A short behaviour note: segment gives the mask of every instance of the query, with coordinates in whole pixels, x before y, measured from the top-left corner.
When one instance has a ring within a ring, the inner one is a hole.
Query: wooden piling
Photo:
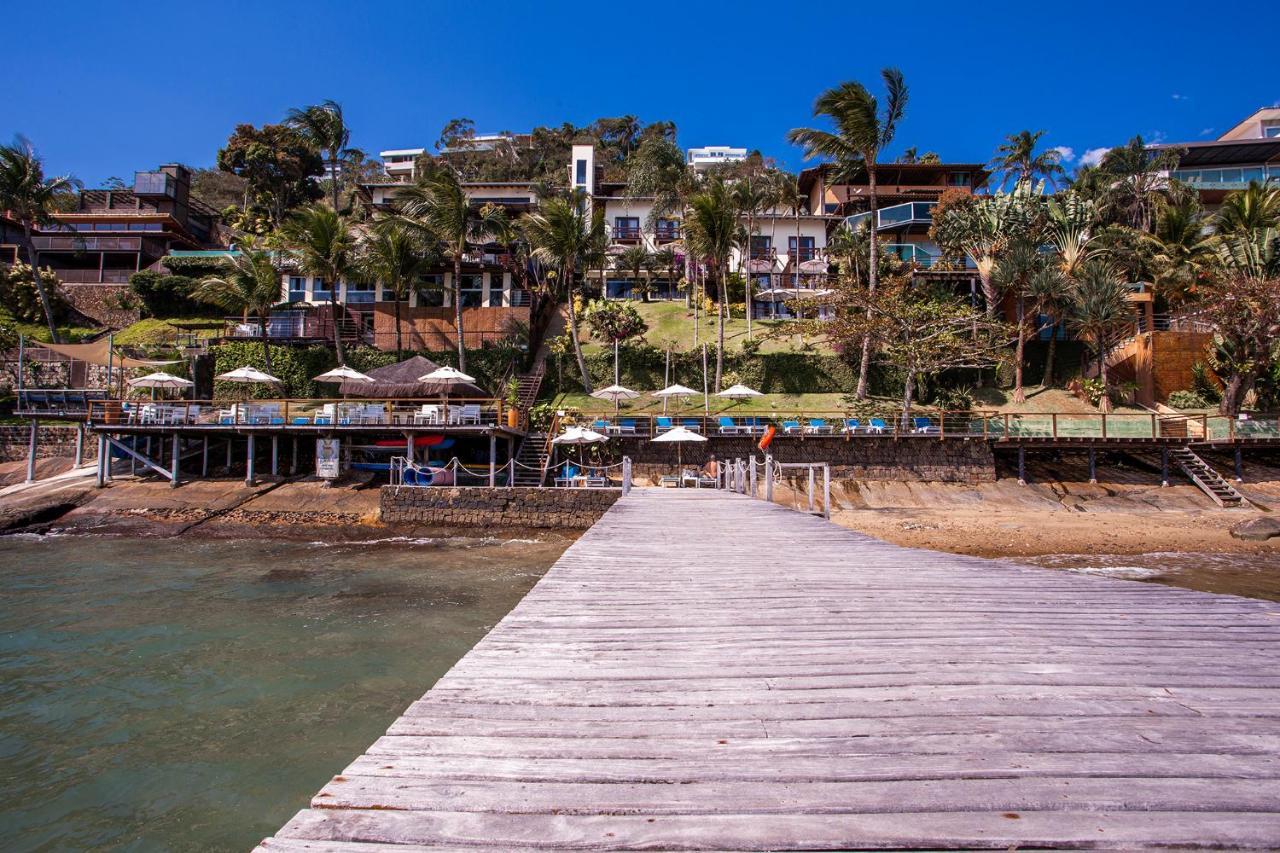
[[[255,434],[249,433],[247,437],[246,470],[245,485],[250,486],[255,485]]]
[[[36,464],[36,458],[38,442],[38,436],[39,424],[38,420],[33,418],[30,422],[29,443],[28,450],[26,476],[26,482],[30,483],[35,480]]]

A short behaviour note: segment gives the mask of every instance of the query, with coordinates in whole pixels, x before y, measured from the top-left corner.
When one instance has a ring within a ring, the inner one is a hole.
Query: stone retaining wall
[[[935,437],[807,436],[803,438],[778,436],[769,449],[776,461],[787,463],[800,462],[829,463],[834,477],[863,480],[924,481],[970,483],[991,482],[996,480],[995,458],[990,444],[982,439],[939,439]],[[645,439],[621,439],[619,453],[631,456],[636,484],[648,484],[663,474],[673,473],[677,466],[677,450],[674,444],[655,444]],[[686,468],[701,467],[713,453],[720,462],[763,455],[755,446],[759,438],[710,436],[707,442],[682,445],[682,461]]]
[[[38,432],[37,458],[64,457],[74,457],[76,436],[76,429],[72,426],[58,426],[42,425]],[[30,433],[28,425],[20,426],[0,426],[0,462],[26,460]],[[84,445],[84,457],[86,461],[96,458],[97,440],[92,434],[86,434]]]
[[[386,523],[407,523],[434,526],[458,526],[582,530],[591,526],[621,495],[621,489],[544,489],[521,487],[507,488],[405,487],[383,486],[380,497],[381,520]]]

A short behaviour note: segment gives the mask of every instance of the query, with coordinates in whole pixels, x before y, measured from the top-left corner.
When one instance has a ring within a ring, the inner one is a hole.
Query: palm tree
[[[1218,234],[1246,233],[1280,224],[1280,187],[1270,183],[1265,184],[1252,180],[1246,189],[1229,193],[1217,213],[1215,225]]]
[[[1043,265],[1033,273],[1028,282],[1027,294],[1036,313],[1046,319],[1044,328],[1048,328],[1050,333],[1041,385],[1050,388],[1054,383],[1054,375],[1057,328],[1065,319],[1071,296],[1071,280],[1058,269],[1050,265]]]
[[[443,243],[446,255],[453,263],[452,291],[459,369],[466,372],[466,361],[462,317],[461,280],[463,260],[469,246],[484,242],[497,224],[493,206],[478,208],[472,206],[456,175],[449,169],[437,169],[420,177],[418,181],[403,190],[398,201],[399,211],[408,220]]]
[[[241,246],[240,252],[227,259],[225,274],[204,277],[192,292],[193,299],[213,305],[225,311],[240,313],[246,318],[251,314],[256,317],[263,349],[265,367],[268,373],[272,367],[267,325],[272,308],[281,301],[281,271],[276,265],[270,252],[258,248],[252,242]]]
[[[639,289],[642,295],[642,300],[647,303],[651,284],[647,281],[642,284],[640,274],[642,269],[647,271],[651,264],[651,258],[648,250],[642,243],[626,247],[615,259],[615,268],[630,272],[633,285],[633,289]]]
[[[908,99],[908,91],[900,70],[888,67],[880,72],[887,92],[883,111],[876,98],[859,82],[849,81],[820,95],[814,104],[814,116],[829,116],[836,126],[834,132],[819,129],[799,128],[790,130],[788,140],[803,147],[807,158],[826,157],[836,163],[836,180],[848,180],[859,170],[865,170],[868,181],[868,194],[872,221],[869,270],[869,290],[874,292],[878,284],[878,240],[875,220],[878,208],[876,173],[879,154],[892,140]],[[863,341],[857,395],[858,399],[865,399],[871,341],[867,336]]]
[[[0,146],[0,211],[6,211],[22,227],[22,245],[33,272],[33,278],[53,343],[60,342],[52,307],[39,267],[39,252],[33,240],[33,229],[53,222],[53,214],[73,198],[81,183],[72,176],[45,177],[41,159],[30,141],[20,136],[10,145]]]
[[[1095,347],[1099,374],[1102,384],[1101,408],[1105,411],[1109,409],[1108,382],[1106,367],[1106,353],[1117,331],[1132,324],[1132,315],[1128,302],[1128,288],[1113,266],[1099,259],[1091,259],[1082,265],[1073,283],[1071,304],[1068,314],[1068,321],[1082,337],[1092,341]]]
[[[534,247],[533,258],[540,263],[558,267],[565,289],[569,313],[569,329],[576,359],[586,394],[593,390],[578,334],[578,320],[574,300],[575,277],[579,269],[586,269],[596,259],[602,257],[606,240],[606,235],[602,208],[596,207],[588,211],[585,196],[580,190],[568,197],[554,197],[544,201],[539,212],[523,219],[530,244]]]
[[[740,272],[744,281],[747,331],[747,339],[751,340],[753,336],[752,319],[752,284],[749,266],[751,241],[755,234],[756,216],[764,210],[776,203],[775,185],[767,175],[748,174],[733,184],[734,201],[746,218],[746,238],[743,242],[743,249],[741,253]]]
[[[1015,359],[1015,373],[1013,403],[1023,403],[1026,399],[1023,378],[1023,374],[1026,333],[1026,299],[1030,291],[1031,281],[1045,265],[1044,260],[1034,243],[1026,240],[1016,240],[999,260],[995,270],[995,277],[1002,291],[1014,291],[1016,298],[1016,327],[1017,333]]]
[[[1046,131],[1023,131],[1006,136],[1007,141],[999,146],[989,168],[1002,173],[1001,188],[1008,184],[1009,178],[1014,178],[1016,183],[1031,185],[1038,176],[1056,189],[1059,181],[1067,175],[1061,163],[1061,153],[1054,149],[1036,153],[1036,146]]]
[[[1207,278],[1217,263],[1216,246],[1218,240],[1207,231],[1208,218],[1194,194],[1189,197],[1162,203],[1157,211],[1152,234],[1142,236],[1149,258],[1153,284],[1166,302],[1175,305],[1192,298],[1199,285]]]
[[[652,275],[665,274],[669,293],[675,288],[676,278],[676,269],[678,257],[674,247],[668,245],[659,248],[649,255],[648,262],[648,268]]]
[[[419,231],[408,226],[398,219],[386,219],[377,223],[365,241],[357,264],[365,276],[393,293],[397,358],[403,358],[402,327],[402,303],[408,300],[418,282],[433,270],[438,260],[435,256],[434,245],[423,240]]]
[[[300,270],[305,274],[323,278],[329,285],[329,295],[336,357],[340,365],[345,365],[345,352],[340,331],[341,307],[338,297],[340,284],[356,269],[355,241],[348,222],[333,209],[320,204],[313,204],[297,211],[286,220],[279,233],[280,239],[294,257]]]
[[[720,177],[713,177],[708,182],[705,189],[689,198],[686,219],[686,238],[690,251],[705,262],[708,274],[717,287],[718,297],[718,338],[715,380],[716,391],[721,390],[723,368],[725,315],[728,309],[727,279],[729,259],[733,249],[741,245],[741,231],[738,224],[738,209],[731,191]]]
[[[289,111],[285,123],[308,139],[315,147],[326,154],[330,172],[332,203],[335,212],[339,210],[339,188],[340,178],[349,153],[350,129],[345,123],[342,107],[333,100],[327,100],[319,104]]]

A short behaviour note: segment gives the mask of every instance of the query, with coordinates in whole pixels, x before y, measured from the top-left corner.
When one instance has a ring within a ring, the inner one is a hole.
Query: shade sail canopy
[[[344,365],[312,378],[315,382],[352,382],[366,384],[375,381],[369,376]]]
[[[131,358],[112,352],[110,341],[104,338],[91,343],[79,344],[57,344],[28,341],[29,345],[53,351],[72,359],[97,365],[130,368],[141,368],[162,366],[179,363],[179,360],[145,360]]]
[[[691,396],[697,396],[701,394],[695,390],[679,384],[675,384],[663,389],[652,393],[652,396],[662,398],[668,397]]]
[[[194,385],[192,381],[182,377],[164,373],[153,373],[135,379],[129,380],[128,385],[135,388],[146,388],[167,389],[188,388]]]
[[[280,379],[250,366],[245,366],[214,377],[218,380],[250,384],[254,383],[281,384]]]
[[[420,378],[440,369],[439,365],[421,356],[413,356],[401,362],[369,370],[366,374],[373,382],[344,381],[339,389],[342,394],[366,397],[406,399],[434,397],[447,392],[467,396],[483,397],[486,393],[476,384],[448,384],[432,381],[425,381]]]
[[[612,385],[592,392],[591,396],[595,398],[614,401],[635,399],[641,395],[637,392],[619,385]]]
[[[652,439],[652,443],[674,443],[707,442],[706,437],[683,426],[678,426],[663,433]]]
[[[608,440],[607,436],[582,427],[573,426],[567,428],[564,432],[554,438],[551,443],[561,445],[577,445],[601,443]]]
[[[763,396],[761,392],[755,390],[741,384],[736,384],[731,387],[717,393],[715,396],[732,399],[742,399]]]

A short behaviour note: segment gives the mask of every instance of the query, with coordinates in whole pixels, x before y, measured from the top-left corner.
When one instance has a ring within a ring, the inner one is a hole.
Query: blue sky
[[[1085,152],[1122,143],[1137,133],[1174,142],[1212,138],[1258,107],[1280,102],[1280,75],[1274,67],[1275,6],[1258,2],[1132,4],[1079,2],[1067,5],[849,2],[510,3],[500,0],[425,3],[239,2],[216,3],[13,3],[3,13],[9,34],[40,34],[5,41],[6,83],[0,87],[0,139],[21,132],[36,143],[52,173],[73,173],[90,184],[171,161],[208,166],[236,123],[280,121],[287,108],[333,98],[344,105],[356,145],[367,151],[432,145],[447,118],[466,115],[484,132],[623,114],[677,121],[682,145],[730,144],[758,148],[792,169],[803,165],[799,152],[784,141],[787,129],[809,123],[814,96],[844,79],[858,79],[877,89],[879,68],[897,64],[911,88],[911,101],[891,152],[913,145],[953,161],[986,161],[1005,133],[1045,128],[1045,144],[1070,148],[1077,161]]]

